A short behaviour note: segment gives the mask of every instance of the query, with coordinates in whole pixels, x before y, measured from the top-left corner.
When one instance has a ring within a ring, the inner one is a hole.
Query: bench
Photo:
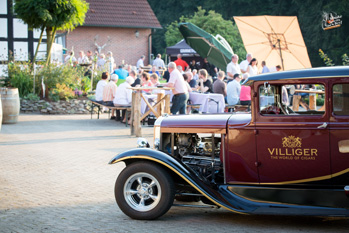
[[[111,111],[116,110],[126,110],[126,119],[128,118],[131,111],[131,106],[107,106],[92,100],[90,100],[92,104],[91,107],[91,118],[92,120],[93,111],[96,106],[98,108],[97,115],[97,119],[99,119],[100,112],[101,112],[103,108],[107,108],[108,110],[108,119]],[[128,125],[128,121],[129,120],[126,120],[126,128]]]
[[[230,105],[226,104],[225,107],[225,112],[244,112],[248,110],[249,106],[250,105]]]
[[[187,104],[187,107],[190,108],[190,112],[194,114],[197,113],[199,113],[199,110],[201,106],[201,104]]]

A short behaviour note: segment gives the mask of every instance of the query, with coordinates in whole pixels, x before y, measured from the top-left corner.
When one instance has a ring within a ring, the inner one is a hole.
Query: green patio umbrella
[[[226,66],[231,60],[233,53],[223,45],[223,43],[218,40],[212,35],[202,29],[191,23],[179,23],[179,29],[187,43],[191,47],[202,57],[207,59],[210,63],[223,70],[226,70]]]

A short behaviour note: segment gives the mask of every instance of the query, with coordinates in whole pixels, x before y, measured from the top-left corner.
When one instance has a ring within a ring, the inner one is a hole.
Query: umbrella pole
[[[280,39],[278,39],[279,49],[282,66],[283,71],[284,69],[284,65],[282,55],[280,41]]]

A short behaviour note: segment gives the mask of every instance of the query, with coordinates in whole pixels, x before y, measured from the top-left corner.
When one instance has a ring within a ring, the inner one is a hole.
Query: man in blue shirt
[[[263,60],[261,64],[263,68],[262,71],[262,73],[266,73],[270,72],[269,68],[266,66],[266,62],[264,61]]]
[[[123,66],[121,65],[118,67],[119,68],[114,70],[114,74],[117,74],[119,78],[120,79],[121,79],[125,80],[128,75],[128,73],[124,68],[123,70]]]

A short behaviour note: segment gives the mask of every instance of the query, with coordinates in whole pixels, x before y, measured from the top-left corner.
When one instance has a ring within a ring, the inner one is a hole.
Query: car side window
[[[260,113],[263,115],[275,114],[286,115],[323,115],[325,111],[325,89],[324,85],[320,84],[308,84],[286,85],[270,85],[265,83],[259,87],[259,103]]]
[[[333,114],[335,115],[344,116],[348,116],[349,114],[349,84],[335,84],[333,87],[333,94],[332,92],[333,98]]]

